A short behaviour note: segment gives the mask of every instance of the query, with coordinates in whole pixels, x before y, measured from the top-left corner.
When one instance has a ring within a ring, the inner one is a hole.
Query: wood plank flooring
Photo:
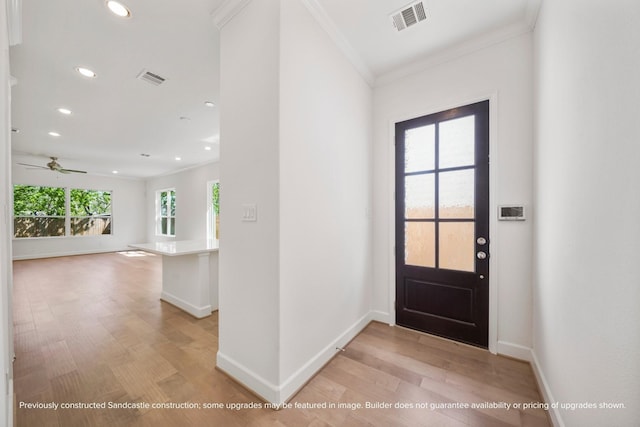
[[[264,403],[214,367],[217,344],[217,313],[206,319],[197,320],[170,305],[160,301],[161,258],[156,256],[131,257],[115,253],[14,262],[14,314],[16,359],[14,367],[15,412],[17,427],[136,426],[540,426],[550,425],[544,409],[490,408],[488,404],[530,404],[540,402],[540,397],[530,366],[526,363],[492,355],[485,351],[396,327],[373,322],[310,381],[289,403],[295,407],[281,410],[241,408]],[[193,409],[148,407],[158,405],[196,405]],[[46,405],[58,405],[56,410]]]

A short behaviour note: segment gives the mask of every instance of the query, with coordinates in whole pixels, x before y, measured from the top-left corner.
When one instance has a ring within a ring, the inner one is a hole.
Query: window
[[[14,237],[19,238],[40,237],[65,236],[66,205],[65,200],[65,188],[22,185],[14,185]]]
[[[208,206],[207,229],[207,234],[209,239],[219,239],[219,212],[220,214],[219,195],[220,185],[218,181],[209,181],[207,188]]]
[[[175,236],[175,189],[164,189],[166,190],[161,190],[156,193],[157,217],[157,229],[156,234],[166,236]]]
[[[107,234],[111,234],[111,192],[107,191],[102,191],[78,189],[70,189],[70,230],[72,236],[91,236]]]
[[[111,191],[105,191],[24,185],[14,185],[14,238],[20,238],[74,236],[91,236],[111,234]]]

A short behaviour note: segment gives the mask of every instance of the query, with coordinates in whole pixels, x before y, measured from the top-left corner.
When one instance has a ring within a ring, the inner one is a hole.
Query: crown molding
[[[14,46],[22,43],[22,0],[7,0],[6,4],[8,27],[8,37],[10,46]]]
[[[531,32],[530,24],[523,21],[490,32],[483,35],[452,46],[446,47],[441,50],[428,54],[422,59],[397,67],[390,71],[379,76],[374,83],[376,87],[386,85],[395,81],[426,70],[442,64],[473,53],[522,35]]]
[[[375,77],[372,71],[365,63],[357,52],[341,32],[322,6],[317,0],[302,0],[302,2],[311,14],[352,64],[369,86],[373,86],[375,81]]]
[[[252,1],[250,0],[226,0],[217,8],[211,13],[212,20],[218,29],[220,30],[247,5]]]

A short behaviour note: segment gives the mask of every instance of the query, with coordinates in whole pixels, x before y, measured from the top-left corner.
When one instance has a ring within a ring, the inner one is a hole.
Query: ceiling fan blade
[[[45,169],[49,170],[49,168],[47,167],[36,165],[21,163],[17,163],[17,164],[25,166],[29,166],[29,167]]]
[[[81,173],[85,174],[88,172],[80,170],[65,169],[61,168],[56,170],[60,171],[58,172],[65,173]]]

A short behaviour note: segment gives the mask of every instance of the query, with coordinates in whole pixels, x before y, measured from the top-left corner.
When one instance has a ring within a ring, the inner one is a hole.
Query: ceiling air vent
[[[401,31],[426,19],[426,13],[422,1],[418,1],[410,4],[397,11],[390,15],[391,20],[396,30]]]
[[[143,69],[137,76],[137,78],[141,80],[151,84],[157,86],[163,83],[166,79],[162,77],[157,74],[150,72],[145,69]]]

